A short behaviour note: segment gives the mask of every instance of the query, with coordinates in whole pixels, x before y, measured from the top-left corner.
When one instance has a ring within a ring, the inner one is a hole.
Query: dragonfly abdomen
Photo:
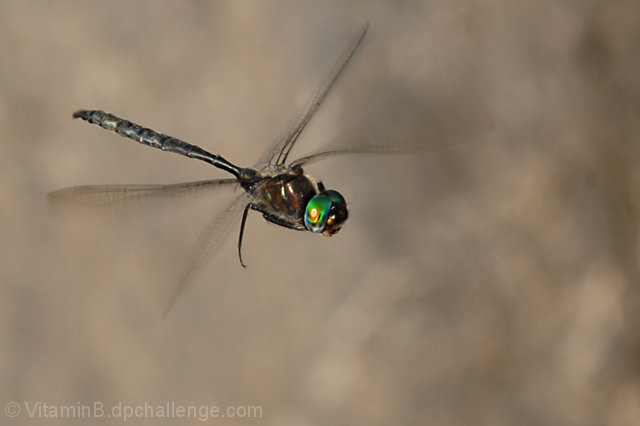
[[[220,156],[209,152],[195,145],[190,144],[177,138],[146,128],[114,115],[101,110],[78,110],[73,115],[74,118],[79,118],[113,132],[148,146],[170,152],[205,161],[228,172],[233,174],[238,178],[241,169]]]
[[[73,118],[81,118],[93,124],[99,125],[103,128],[114,132],[120,135],[134,140],[145,145],[167,151],[174,152],[191,157],[199,150],[202,151],[199,147],[192,145],[173,137],[156,132],[152,129],[146,128],[101,110],[80,110],[73,114]]]

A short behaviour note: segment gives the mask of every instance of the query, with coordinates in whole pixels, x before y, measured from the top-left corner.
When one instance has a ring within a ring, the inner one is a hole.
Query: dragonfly
[[[243,190],[239,196],[211,222],[200,237],[198,253],[165,308],[165,314],[176,299],[181,290],[217,246],[227,232],[234,217],[241,217],[237,245],[238,257],[242,267],[246,267],[242,254],[242,245],[248,213],[252,210],[261,214],[267,221],[285,228],[329,236],[333,236],[341,230],[349,216],[347,204],[344,196],[335,189],[326,189],[322,181],[315,179],[304,171],[303,167],[314,161],[334,156],[364,152],[376,153],[397,152],[399,148],[370,145],[355,146],[326,150],[288,162],[290,153],[306,127],[345,71],[362,45],[369,28],[369,22],[365,22],[348,44],[319,88],[309,105],[294,126],[263,155],[262,167],[241,167],[218,155],[174,137],[154,131],[102,110],[80,110],[73,113],[73,118],[79,118],[147,146],[203,161],[232,175],[232,178],[198,181],[164,185],[102,185],[80,186],[58,190],[48,194],[51,202],[92,198],[105,199],[110,202],[149,197],[167,197],[187,192],[235,185]]]

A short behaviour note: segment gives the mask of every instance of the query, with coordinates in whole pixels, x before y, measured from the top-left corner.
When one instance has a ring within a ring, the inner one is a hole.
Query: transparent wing
[[[324,159],[339,156],[351,154],[398,154],[442,149],[448,147],[480,137],[493,130],[493,126],[488,122],[486,127],[480,127],[473,129],[466,129],[470,132],[461,132],[458,134],[438,138],[434,138],[422,141],[416,139],[410,140],[405,139],[400,143],[392,143],[384,144],[375,142],[380,140],[380,136],[372,132],[369,137],[364,136],[356,138],[343,142],[342,138],[337,142],[328,144],[328,147],[321,151],[310,155],[299,158],[293,161],[289,166],[301,166]],[[338,148],[329,148],[335,145],[346,145],[346,147]]]
[[[258,164],[262,164],[281,165],[285,163],[291,150],[297,141],[301,133],[330,92],[346,69],[348,65],[361,45],[369,27],[369,22],[365,22],[354,38],[349,44],[324,81],[303,115],[296,124],[275,146],[268,150]]]
[[[494,122],[490,110],[481,93],[472,89],[460,90],[435,99],[427,94],[411,93],[400,90],[397,93],[393,87],[386,89],[382,88],[376,92],[376,102],[368,101],[361,102],[360,108],[354,106],[351,110],[363,110],[368,106],[367,118],[352,120],[352,122],[363,122],[367,124],[356,127],[348,127],[338,132],[340,136],[330,141],[319,152],[296,159],[289,166],[303,165],[323,159],[341,155],[366,153],[373,154],[396,154],[410,152],[438,150],[480,138],[494,129]]]
[[[200,235],[190,254],[187,259],[187,266],[181,278],[177,284],[161,302],[163,311],[163,318],[167,314],[178,298],[191,284],[195,275],[210,259],[216,250],[228,237],[232,230],[239,230],[241,213],[249,201],[248,195],[243,192],[210,222],[203,232]]]
[[[171,199],[175,197],[210,191],[226,185],[231,185],[237,183],[237,179],[217,179],[164,185],[96,185],[72,187],[54,191],[48,194],[48,202],[53,207],[59,207],[63,205],[76,205],[99,208],[109,207],[114,208],[125,205],[140,204],[153,200]]]
[[[131,226],[144,228],[148,226],[139,222],[150,215],[156,220],[163,220],[170,225],[174,220],[182,221],[179,211],[192,203],[210,200],[209,193],[222,188],[228,188],[238,183],[236,179],[219,179],[163,185],[103,185],[71,187],[52,192],[48,196],[49,206],[62,213],[78,213],[81,217],[94,218],[96,212],[106,219],[116,219],[115,225],[119,229],[127,229],[127,238],[135,238],[128,231]],[[153,259],[157,263],[162,258],[158,271],[152,270],[149,275],[160,274],[148,283],[151,291],[158,303],[163,315],[166,314],[192,278],[219,245],[224,241],[231,229],[237,229],[231,222],[238,217],[235,210],[243,208],[247,197],[244,192],[224,210],[217,215],[195,241],[186,242],[189,238],[182,227],[163,228],[172,236],[176,235],[176,229],[180,237],[175,247],[155,246],[150,250],[144,248],[138,252],[134,250],[136,256],[142,256],[142,260]],[[122,243],[135,246],[134,241],[128,240]],[[189,225],[196,218],[191,218],[183,225]],[[148,225],[150,230],[155,225]]]

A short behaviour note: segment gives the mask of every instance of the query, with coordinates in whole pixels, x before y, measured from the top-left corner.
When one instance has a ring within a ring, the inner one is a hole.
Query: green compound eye
[[[312,198],[307,205],[304,220],[305,227],[310,231],[317,233],[323,232],[327,221],[328,215],[332,202],[331,198],[325,194],[320,194]]]
[[[327,190],[325,193],[335,205],[340,206],[346,206],[346,202],[343,196],[338,192],[334,190]]]
[[[348,213],[344,197],[338,192],[334,190],[327,190],[322,193],[317,195],[310,200],[306,207],[304,222],[306,229],[315,233],[322,233],[327,236],[333,235],[339,231],[348,217]]]

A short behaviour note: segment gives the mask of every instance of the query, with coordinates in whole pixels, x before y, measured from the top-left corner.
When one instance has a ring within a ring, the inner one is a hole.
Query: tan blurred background
[[[5,1],[0,4],[0,290],[0,405],[15,401],[22,410],[15,419],[2,412],[1,424],[123,424],[122,419],[29,418],[25,405],[127,404],[261,406],[262,418],[216,418],[204,423],[286,425],[508,425],[640,425],[640,272],[638,267],[640,188],[640,2],[484,1],[272,2],[83,2]],[[70,117],[78,108],[100,108],[199,145],[242,165],[249,165],[294,122],[343,47],[366,19],[373,22],[369,36],[355,61],[301,139],[292,156],[312,153],[326,142],[347,140],[363,130],[393,144],[419,140],[432,150],[412,155],[346,157],[310,165],[307,171],[348,197],[351,215],[343,231],[332,239],[275,228],[255,214],[248,220],[244,254],[249,268],[240,268],[235,248],[236,228],[163,320],[154,301],[176,274],[179,265],[200,228],[234,196],[225,190],[201,202],[188,199],[109,214],[95,211],[59,216],[47,210],[46,194],[54,189],[82,184],[165,183],[224,177],[224,173],[202,163],[143,147]],[[465,134],[485,104],[492,112],[494,131],[448,147],[436,143],[439,136]],[[130,419],[129,424],[204,424],[198,419]]]

